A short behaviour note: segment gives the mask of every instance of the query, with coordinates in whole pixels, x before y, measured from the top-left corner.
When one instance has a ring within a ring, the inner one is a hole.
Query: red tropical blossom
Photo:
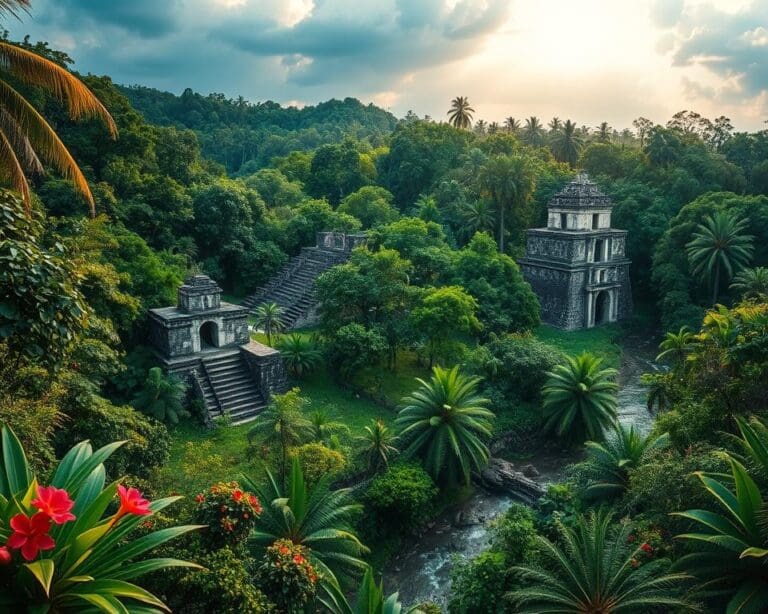
[[[305,560],[303,556],[299,554],[295,554],[297,555],[294,555],[293,560],[296,564],[302,564]]]
[[[51,526],[51,520],[44,512],[36,512],[31,518],[22,513],[13,516],[9,523],[14,532],[8,539],[7,546],[13,549],[21,549],[21,554],[25,560],[30,561],[36,557],[40,550],[49,550],[55,548],[55,542],[48,533]]]
[[[647,553],[650,554],[653,550],[652,546],[647,543],[643,543],[641,547],[642,550]]]
[[[4,566],[10,564],[12,560],[12,555],[10,551],[7,547],[3,546],[4,547],[0,547],[0,566]]]
[[[239,489],[235,489],[232,493],[232,498],[235,502],[239,502],[242,500],[243,496],[243,492]]]
[[[53,487],[54,486],[46,487],[38,486],[37,491],[38,498],[31,501],[31,505],[49,517],[55,524],[62,524],[68,521],[75,520],[75,516],[70,512],[74,504],[66,490]]]
[[[201,503],[205,501],[205,497],[202,493],[197,495],[196,495],[195,499],[197,503]]]
[[[120,500],[120,506],[113,522],[116,522],[118,519],[127,514],[142,516],[151,514],[150,506],[150,502],[142,497],[140,491],[135,488],[126,488],[122,485],[118,485],[118,493]]]

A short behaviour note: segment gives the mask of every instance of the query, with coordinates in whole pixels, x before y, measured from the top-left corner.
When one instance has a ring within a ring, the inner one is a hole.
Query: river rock
[[[527,477],[532,478],[539,477],[539,473],[535,466],[531,464],[525,464],[521,469],[522,473]]]
[[[528,477],[522,472],[515,469],[512,463],[492,456],[486,468],[482,470],[478,477],[481,484],[491,489],[506,493],[528,502],[534,502],[544,494],[544,489],[537,483]]]

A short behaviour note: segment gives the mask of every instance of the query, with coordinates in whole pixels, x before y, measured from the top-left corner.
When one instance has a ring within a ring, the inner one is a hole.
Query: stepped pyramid
[[[252,314],[261,304],[274,302],[283,308],[283,322],[286,329],[291,329],[312,322],[315,304],[314,297],[314,285],[317,278],[325,271],[333,266],[346,262],[354,248],[365,243],[366,238],[364,234],[347,234],[331,232],[319,232],[317,236],[316,246],[302,248],[301,253],[293,258],[265,285],[246,298],[242,303]]]
[[[284,391],[288,386],[280,353],[272,348],[251,341],[247,321],[248,311],[243,307],[220,301],[221,288],[207,276],[196,275],[187,279],[179,289],[178,306],[149,310],[151,329],[151,341],[167,373],[177,375],[188,383],[191,392],[203,402],[209,421],[228,414],[235,423],[245,422],[256,417],[267,404],[271,394]]]

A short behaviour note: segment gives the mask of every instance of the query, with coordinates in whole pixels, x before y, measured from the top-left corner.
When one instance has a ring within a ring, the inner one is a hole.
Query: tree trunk
[[[500,253],[504,253],[504,242],[505,220],[505,209],[504,205],[500,202],[499,209],[499,236],[498,240]]]
[[[719,260],[716,265],[713,292],[713,306],[715,306],[717,302],[718,294],[720,279],[720,265]]]

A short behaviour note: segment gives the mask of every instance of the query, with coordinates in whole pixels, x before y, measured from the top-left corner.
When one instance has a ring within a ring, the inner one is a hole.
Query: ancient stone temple
[[[288,388],[284,367],[279,351],[251,340],[247,322],[248,312],[246,308],[221,301],[221,288],[206,275],[193,275],[178,289],[178,306],[149,310],[152,343],[167,373],[174,374],[189,382],[191,393],[202,401],[208,415],[211,419],[228,413],[235,422],[244,422],[256,416],[267,403],[271,394]]]
[[[586,328],[623,319],[631,315],[632,305],[629,271],[630,262],[625,256],[626,231],[611,228],[611,211],[613,204],[583,172],[555,195],[548,205],[548,220],[546,228],[531,229],[527,233],[526,255],[519,262],[523,275],[540,299],[542,320],[546,323],[565,330]]]

